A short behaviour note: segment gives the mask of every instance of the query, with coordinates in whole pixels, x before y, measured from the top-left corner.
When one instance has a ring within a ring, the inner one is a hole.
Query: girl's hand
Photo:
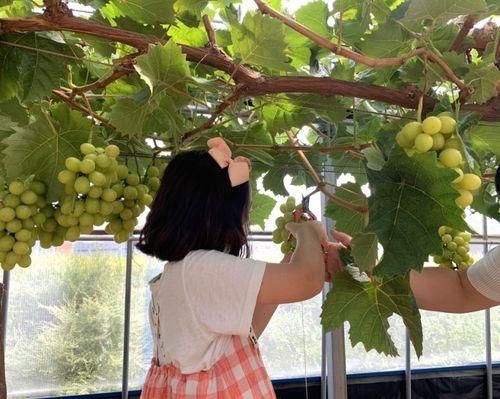
[[[331,230],[330,233],[333,238],[339,242],[328,242],[325,248],[325,265],[326,269],[325,276],[325,282],[331,282],[336,273],[342,270],[344,266],[338,252],[342,248],[347,248],[350,244],[351,240],[350,236],[344,233],[333,230]]]
[[[324,248],[328,242],[327,234],[325,229],[321,222],[314,220],[305,222],[301,223],[297,223],[291,222],[286,224],[285,228],[293,235],[297,238],[297,236],[304,232],[313,233],[320,242]]]

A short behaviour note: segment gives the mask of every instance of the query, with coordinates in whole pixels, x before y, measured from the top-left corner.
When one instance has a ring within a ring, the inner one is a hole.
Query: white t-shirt
[[[485,256],[471,266],[467,271],[468,278],[474,288],[484,296],[496,302],[500,302],[500,244],[487,253]]]
[[[190,252],[182,261],[166,263],[163,273],[151,280],[152,301],[150,307],[150,322],[153,335],[154,347],[153,356],[157,358],[160,365],[172,363],[183,373],[191,373],[209,369],[224,353],[231,341],[231,335],[243,335],[248,336],[266,264],[265,262],[242,258],[217,251],[199,250]]]

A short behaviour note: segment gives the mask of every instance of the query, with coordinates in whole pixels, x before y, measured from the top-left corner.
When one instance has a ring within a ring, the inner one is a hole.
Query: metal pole
[[[345,354],[345,349],[344,326],[330,333],[326,334],[326,346],[328,378],[327,380],[328,384],[327,395],[328,399],[347,399],[346,357]],[[336,183],[335,173],[324,171],[324,178],[326,182]],[[335,227],[332,220],[325,218],[323,222],[327,231]],[[323,195],[321,198],[321,206],[322,212],[325,208],[325,199]]]
[[[124,332],[123,355],[123,363],[122,386],[122,399],[128,399],[128,385],[129,363],[129,349],[130,327],[131,292],[132,268],[132,260],[133,250],[132,241],[128,239],[126,246],[126,269],[125,292],[125,300],[124,323]]]
[[[1,311],[2,335],[4,339],[3,345],[6,346],[7,323],[8,307],[9,290],[10,282],[10,271],[3,271],[3,285],[4,293],[2,299],[1,307]]]
[[[493,399],[493,375],[492,364],[491,341],[491,326],[490,309],[485,310],[485,340],[486,362],[486,377],[487,399]],[[483,250],[483,256],[488,252],[488,225],[487,218],[483,215],[483,237],[484,241]]]
[[[322,333],[322,338],[321,363],[321,399],[327,399],[327,382],[328,384],[327,377],[327,341],[326,334]],[[330,284],[325,284],[323,288],[322,295],[322,302],[324,302],[329,288]]]
[[[411,369],[411,346],[410,337],[407,329],[405,329],[405,383],[406,399],[411,399],[412,385],[411,387],[412,382]]]

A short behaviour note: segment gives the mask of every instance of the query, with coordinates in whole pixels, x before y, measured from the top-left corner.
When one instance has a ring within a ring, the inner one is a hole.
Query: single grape
[[[414,145],[413,140],[409,140],[403,133],[402,131],[401,131],[397,133],[395,139],[397,140],[396,141],[400,147],[409,149]]]
[[[88,178],[84,176],[81,176],[76,179],[74,184],[74,188],[76,192],[82,194],[86,194],[89,192],[90,188],[90,182]]]
[[[462,179],[459,183],[458,186],[466,190],[473,191],[474,191],[480,188],[481,186],[481,178],[478,176],[474,174],[470,173],[465,173],[467,174],[464,174]]]
[[[11,194],[7,194],[4,199],[3,202],[4,205],[11,208],[16,208],[19,204],[20,206],[21,201],[19,196]]]
[[[103,191],[102,187],[94,186],[92,186],[89,191],[88,193],[88,197],[95,199],[101,198]]]
[[[443,236],[444,235],[448,232],[448,228],[445,226],[440,226],[438,230],[438,232],[439,236]]]
[[[404,135],[408,142],[413,142],[417,135],[421,134],[422,132],[422,124],[418,122],[414,121],[408,123],[403,127],[401,131],[402,135]]]
[[[110,166],[111,162],[108,156],[107,155],[102,153],[98,155],[95,161],[96,165],[101,168],[104,169],[108,168]]]
[[[80,172],[85,173],[83,174],[88,174],[92,173],[95,169],[96,166],[94,161],[90,159],[85,159],[81,161],[80,166]]]
[[[458,206],[462,208],[465,208],[473,202],[473,196],[471,192],[467,190],[460,188],[458,188],[460,195],[455,201]]]
[[[453,237],[449,234],[444,234],[442,237],[443,244],[444,243],[448,243],[452,241]]]
[[[0,221],[7,223],[14,219],[16,215],[15,210],[9,207],[5,207],[0,209]]]
[[[96,186],[101,187],[105,185],[106,183],[106,176],[102,173],[97,171],[93,171],[89,176],[89,180]]]
[[[20,181],[13,181],[9,184],[9,188],[8,189],[10,193],[16,195],[20,196],[24,191],[25,189],[24,184]]]
[[[90,143],[84,143],[80,145],[80,150],[82,154],[86,155],[95,153],[96,149],[95,146]]]
[[[27,205],[32,205],[36,203],[38,198],[38,197],[34,192],[30,190],[27,190],[23,192],[20,197],[21,201],[22,202]]]
[[[31,209],[26,205],[20,205],[15,209],[16,217],[19,219],[26,219],[30,217],[31,215]]]
[[[126,183],[131,186],[135,186],[139,184],[140,182],[140,177],[136,174],[129,174],[126,179]]]
[[[417,151],[422,152],[426,152],[432,148],[433,144],[433,138],[430,136],[426,134],[419,134],[415,139],[415,141],[414,146]]]
[[[121,180],[126,179],[129,173],[129,170],[127,166],[122,164],[121,164],[117,166],[116,171],[119,180]]]
[[[443,148],[445,143],[445,139],[443,135],[440,133],[438,133],[432,136],[433,142],[433,144],[431,148],[433,150],[439,150]]]
[[[439,155],[439,160],[447,167],[454,168],[459,166],[462,161],[462,156],[460,152],[458,150],[450,148],[447,148],[442,151]]]
[[[65,161],[65,165],[66,169],[72,172],[76,173],[80,172],[80,160],[74,157],[67,157]]]
[[[46,192],[46,188],[44,183],[39,181],[33,181],[31,184],[30,189],[36,193],[38,195],[44,195]]]
[[[147,170],[147,173],[146,173],[148,177],[158,177],[160,176],[160,172],[158,167],[154,166],[150,166]]]
[[[433,116],[429,116],[431,117],[428,117],[422,121],[422,130],[425,134],[432,135],[437,134],[441,129],[441,120],[437,117]]]
[[[105,154],[109,157],[114,158],[118,157],[120,151],[119,147],[113,144],[109,144],[111,145],[106,146],[105,150]]]
[[[438,117],[441,122],[441,133],[445,134],[449,134],[454,132],[456,128],[456,121],[452,117],[446,116],[438,116]]]
[[[454,241],[453,241],[446,243],[446,247],[451,251],[455,251],[456,250],[458,246],[457,245]]]
[[[12,250],[15,253],[18,255],[27,255],[30,249],[27,243],[20,241],[19,241],[15,243]]]

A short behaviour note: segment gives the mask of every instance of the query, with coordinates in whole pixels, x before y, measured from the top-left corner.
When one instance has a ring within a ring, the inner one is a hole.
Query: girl
[[[313,297],[321,291],[325,276],[325,259],[321,244],[326,241],[326,233],[319,222],[286,225],[288,229],[297,239],[297,247],[288,264],[273,264],[250,259],[247,240],[250,193],[249,181],[249,161],[242,157],[231,159],[231,150],[220,137],[208,140],[209,151],[179,153],[169,164],[162,179],[161,185],[137,244],[140,250],[167,262],[163,273],[151,280],[152,302],[150,308],[150,320],[154,343],[154,357],[144,385],[141,399],[246,398],[275,398],[271,382],[264,367],[257,345],[257,337],[262,333],[278,304],[301,301]]]

